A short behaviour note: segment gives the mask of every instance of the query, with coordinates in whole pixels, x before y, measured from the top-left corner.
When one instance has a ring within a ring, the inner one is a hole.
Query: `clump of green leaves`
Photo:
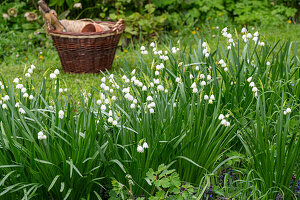
[[[147,177],[146,179],[149,185],[153,187],[152,191],[152,195],[154,195],[149,198],[149,200],[170,199],[187,199],[192,196],[194,192],[194,188],[188,183],[182,183],[180,180],[179,174],[177,173],[175,169],[169,170],[167,166],[163,164],[159,165],[157,172],[156,170],[155,172],[152,168],[146,173]]]

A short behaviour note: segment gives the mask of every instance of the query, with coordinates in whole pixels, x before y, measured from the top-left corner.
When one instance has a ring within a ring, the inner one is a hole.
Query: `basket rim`
[[[65,32],[53,30],[47,29],[47,32],[51,35],[60,37],[71,38],[92,38],[105,37],[113,35],[121,34],[125,29],[125,25],[123,23],[119,28],[114,31],[113,30],[109,30],[100,32],[88,32],[84,33],[80,32]],[[99,24],[104,23],[115,24],[118,22],[102,21],[94,21]],[[76,21],[74,20],[69,20],[72,21]]]

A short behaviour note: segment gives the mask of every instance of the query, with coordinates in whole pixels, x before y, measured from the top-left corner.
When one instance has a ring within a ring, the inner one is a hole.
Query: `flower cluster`
[[[47,136],[41,131],[39,132],[38,133],[38,140],[46,140],[47,138]]]
[[[220,121],[221,119],[221,124],[227,127],[231,126],[230,125],[230,122],[225,119],[229,117],[229,114],[225,115],[225,116],[222,114],[220,114],[218,118]]]
[[[58,76],[59,74],[60,73],[58,69],[55,69],[53,73],[50,74],[50,78],[53,79],[57,78],[57,74]]]
[[[288,115],[286,114],[291,113],[291,108],[286,108],[285,112],[284,110],[284,115]]]
[[[264,46],[265,45],[264,42],[261,42],[257,39],[259,39],[259,33],[256,31],[253,35],[249,32],[248,31],[244,26],[241,31],[242,35],[243,33],[242,40],[243,38],[244,42],[248,42],[252,37],[252,40],[256,43],[261,46]]]
[[[249,77],[247,80],[248,83],[249,81],[249,85],[252,89],[252,91],[257,98],[258,95],[258,89],[259,88],[255,87],[255,83],[252,81],[252,77]]]
[[[203,49],[204,48],[202,52],[205,56],[205,57],[209,57],[209,48],[207,43],[205,42],[203,42],[202,45]]]
[[[224,71],[228,71],[227,65],[223,59],[222,59],[218,62],[224,69]]]
[[[142,142],[145,140],[141,140],[138,145],[137,148],[137,152],[142,153],[145,151],[143,150],[149,148],[148,144],[146,142]],[[143,145],[140,144],[144,143],[143,144]]]
[[[234,46],[235,46],[235,44],[233,38],[232,39],[232,34],[228,33],[227,32],[228,28],[226,27],[222,29],[222,35],[228,39],[229,45],[228,47],[227,45],[227,49],[231,49],[231,45]]]

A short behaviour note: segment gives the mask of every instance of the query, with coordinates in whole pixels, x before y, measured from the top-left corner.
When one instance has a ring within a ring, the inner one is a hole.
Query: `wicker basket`
[[[109,70],[111,69],[117,47],[120,39],[121,34],[125,28],[124,22],[125,21],[121,20],[117,22],[95,22],[100,24],[104,24],[111,27],[111,29],[106,31],[100,32],[85,33],[75,32],[60,32],[53,30],[48,29],[48,33],[50,34],[53,40],[54,45],[58,52],[61,61],[62,67],[65,72],[76,73],[98,73],[101,71]]]

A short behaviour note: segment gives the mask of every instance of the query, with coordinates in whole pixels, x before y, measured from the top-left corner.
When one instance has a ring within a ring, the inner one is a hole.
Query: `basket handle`
[[[117,32],[117,34],[119,30],[120,32],[120,28],[125,25],[125,23],[124,19],[120,19],[112,28],[114,28],[112,30]]]
[[[86,18],[78,20],[81,21],[89,21],[93,23],[97,23],[95,21],[89,18]]]

